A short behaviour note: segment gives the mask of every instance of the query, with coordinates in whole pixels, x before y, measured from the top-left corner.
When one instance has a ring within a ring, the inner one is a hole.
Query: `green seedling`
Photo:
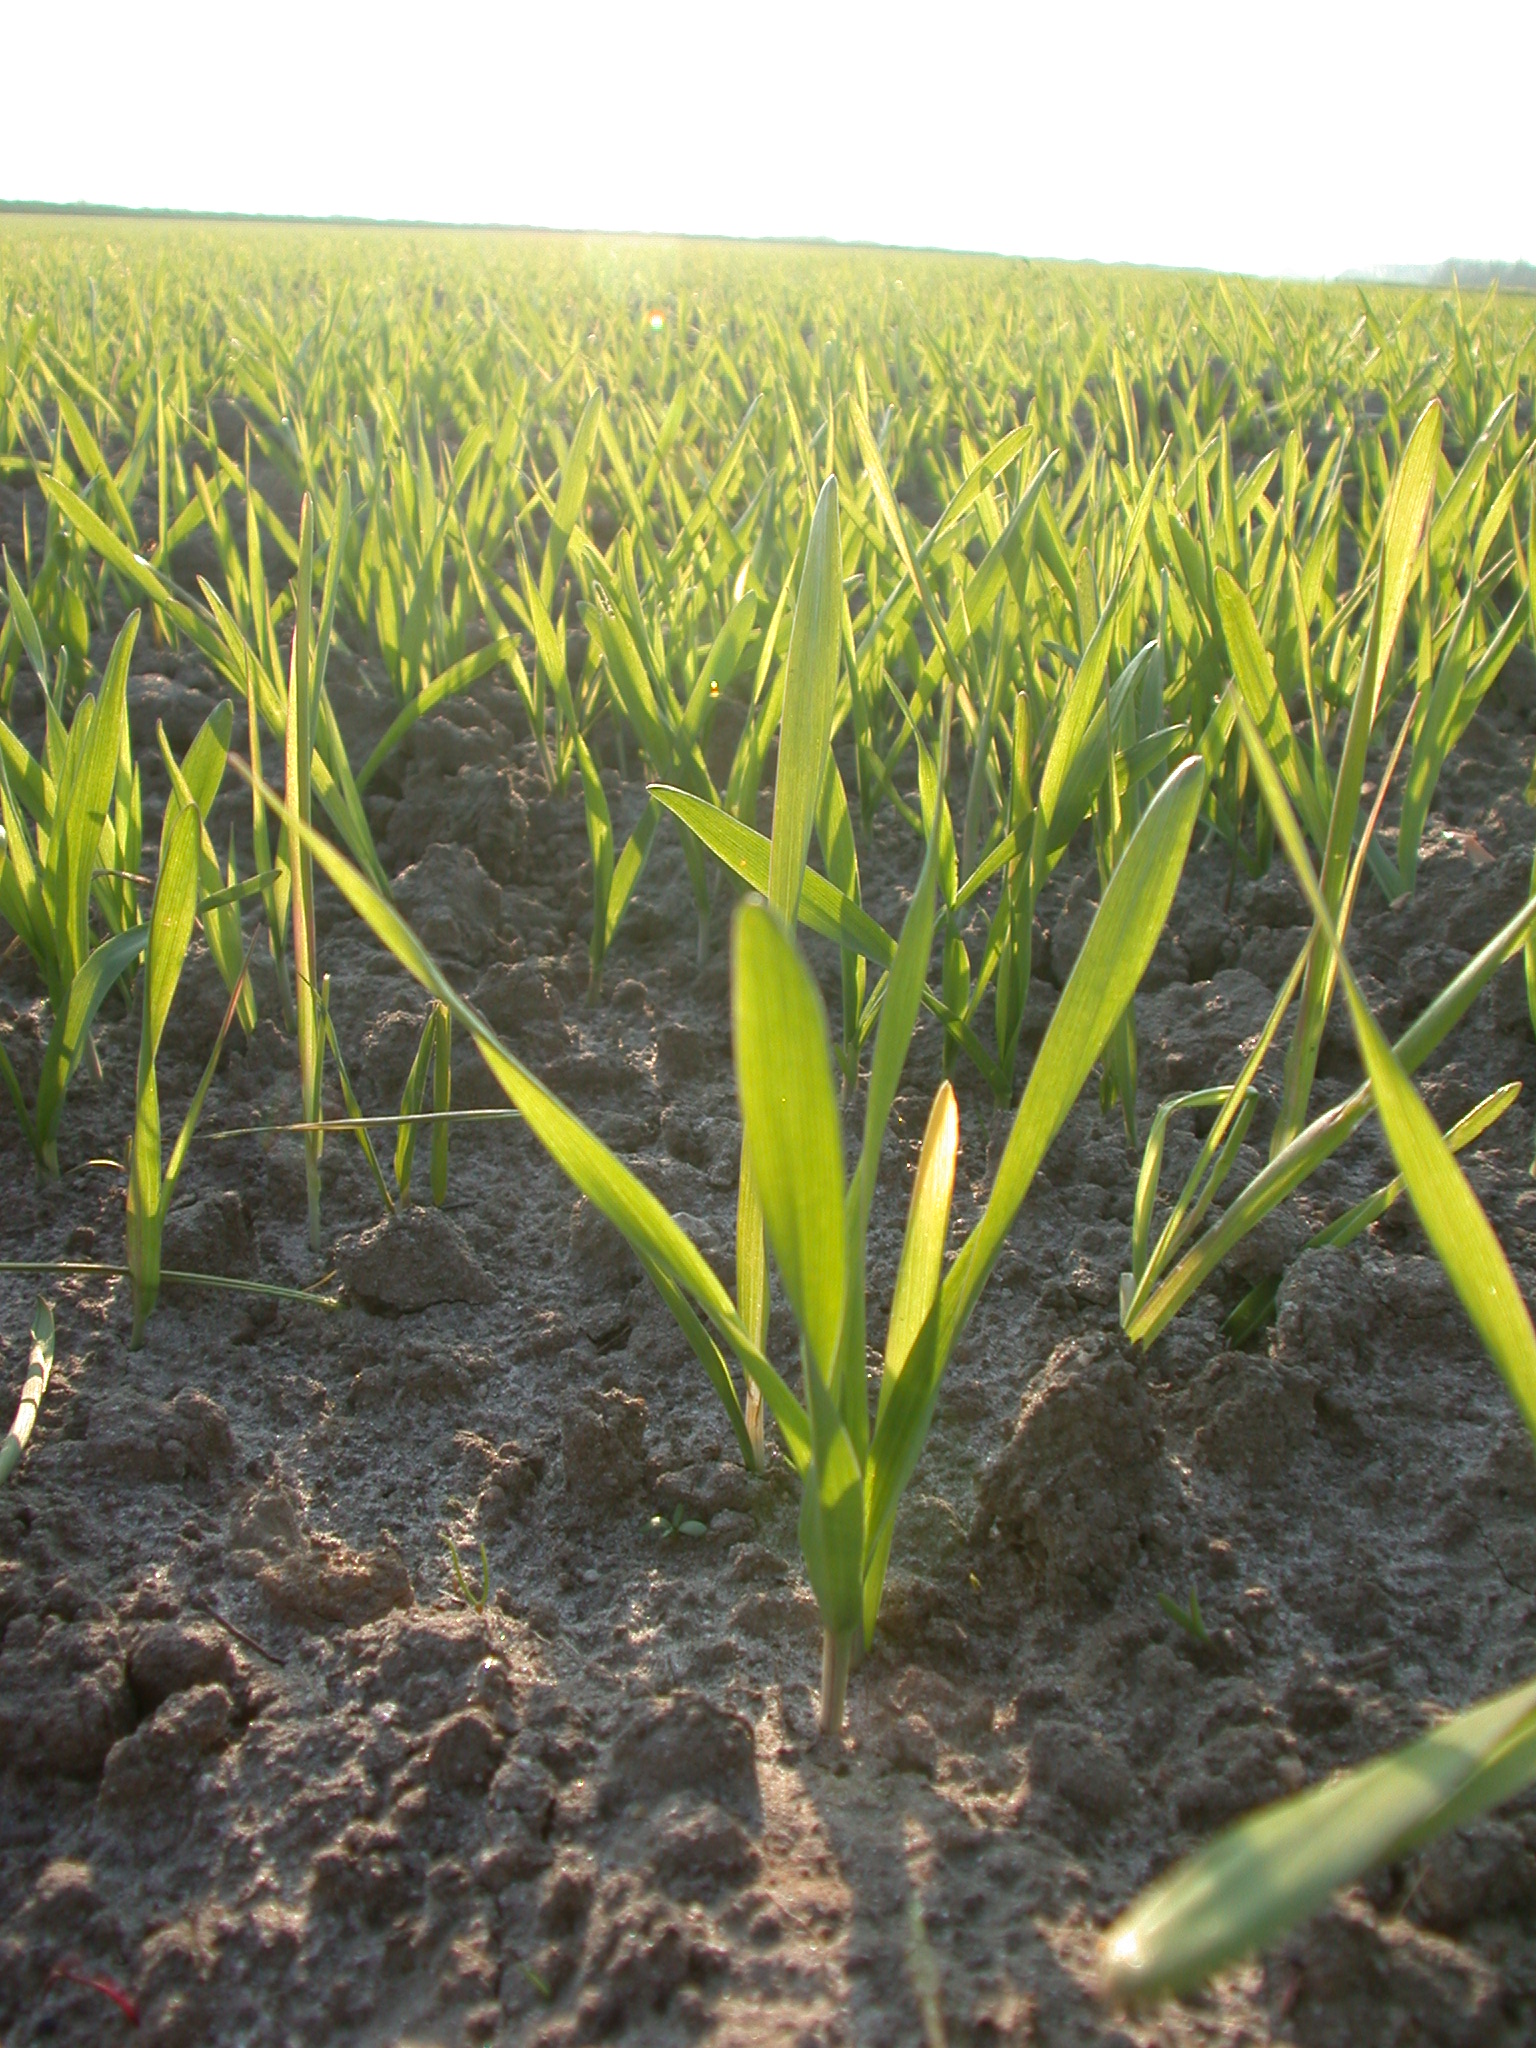
[[[261,889],[269,956],[276,976],[284,1028],[291,1033],[297,1029],[286,948],[286,939],[291,901],[292,873],[286,850],[286,834],[280,829],[276,856],[264,794],[261,728],[254,665],[248,653],[244,665],[248,757],[252,775],[252,843],[258,869],[268,878]]]
[[[133,1134],[130,1142],[126,1213],[126,1253],[133,1303],[131,1350],[142,1345],[146,1323],[157,1302],[162,1279],[161,1254],[164,1226],[229,1030],[238,1012],[245,976],[245,962],[235,979],[221,1026],[170,1155],[162,1170],[162,1137],[156,1059],[190,944],[196,913],[203,826],[196,806],[187,803],[174,816],[162,841],[160,864],[148,925]]]
[[[45,772],[0,722],[0,818],[5,848],[0,860],[0,914],[27,947],[45,984],[52,1019],[35,1098],[30,1110],[11,1060],[0,1048],[0,1071],[41,1173],[51,1179],[59,1173],[58,1134],[66,1093],[81,1058],[90,1052],[90,1032],[102,1001],[143,955],[147,929],[136,923],[96,941],[90,920],[98,875],[103,869],[128,872],[129,845],[119,845],[113,819],[126,736],[126,690],[129,662],[139,619],[135,612],[126,622],[114,646],[98,697],[83,697],[67,732],[56,710],[50,718],[51,767]]]
[[[223,781],[234,720],[234,705],[226,699],[206,720],[181,763],[176,762],[162,725],[157,725],[157,738],[171,789],[161,835],[167,838],[181,809],[194,808],[202,822],[199,846],[198,877],[204,934],[210,953],[230,994],[238,990],[237,1014],[243,1031],[249,1034],[258,1018],[247,968],[246,949],[241,930],[240,904],[244,894],[255,894],[276,879],[271,873],[251,878],[243,891],[236,869],[232,832],[225,870],[222,874],[206,823]]]
[[[1382,1864],[1399,1861],[1536,1781],[1536,1683],[1527,1683],[1447,1719],[1420,1741],[1241,1820],[1147,1891],[1109,1931],[1102,1948],[1102,1975],[1109,1994],[1128,2003],[1193,1990],[1222,1967],[1270,1943],[1326,1904],[1335,1892]]]
[[[1223,1965],[1278,1937],[1380,1861],[1398,1860],[1536,1782],[1536,1683],[1529,1682],[1457,1715],[1400,1752],[1346,1773],[1239,1822],[1151,1887],[1104,1937],[1103,1964],[1107,1986],[1117,1997],[1137,1999],[1190,1989]],[[1536,1331],[1501,1246],[1453,1154],[1368,1008],[1343,950],[1280,771],[1246,707],[1239,712],[1243,740],[1275,828],[1311,904],[1323,942],[1331,948],[1376,1112],[1426,1237],[1536,1441]]]
[[[745,664],[759,606],[742,531],[728,526],[719,501],[746,452],[755,399],[747,408],[718,471],[664,560],[639,522],[640,549],[628,529],[617,538],[615,566],[584,539],[574,557],[594,589],[581,614],[596,647],[621,738],[626,727],[632,733],[650,778],[687,787],[707,801],[719,801],[706,759],[717,712]],[[583,742],[580,757],[594,870],[593,985],[653,841],[661,811],[649,800],[616,863],[606,798]],[[757,775],[746,768],[743,755],[757,755],[783,685],[759,709],[791,580],[787,577],[760,653],[753,690],[727,784],[740,804],[756,794]],[[700,958],[707,949],[711,903],[709,877],[692,841],[685,841],[685,854],[700,916]],[[609,434],[608,448],[627,506],[638,515],[640,504],[622,454]],[[692,545],[699,573],[683,580],[669,573],[680,549]],[[530,591],[529,608],[541,646],[549,639]],[[753,508],[766,516],[772,492],[764,491]]]
[[[481,1566],[481,1581],[478,1589],[471,1585],[465,1573],[458,1548],[451,1534],[444,1533],[457,1593],[465,1605],[477,1614],[484,1612],[490,1603],[492,1595],[490,1570],[486,1548],[483,1540],[479,1545],[479,1555]]]
[[[649,1525],[653,1532],[663,1539],[670,1539],[677,1536],[700,1538],[708,1533],[706,1524],[688,1515],[681,1502],[675,1504],[670,1516],[658,1514],[651,1517]]]
[[[1326,1157],[1359,1118],[1347,1106],[1307,1123],[1305,1115],[1337,969],[1316,923],[1232,1087],[1204,1090],[1163,1103],[1152,1122],[1138,1188],[1131,1271],[1121,1279],[1122,1322],[1129,1336],[1149,1344],[1240,1239]],[[1329,913],[1341,938],[1375,851],[1375,830],[1397,759],[1416,723],[1412,709],[1382,770],[1372,807],[1356,840],[1368,740],[1410,589],[1428,550],[1441,413],[1433,404],[1420,417],[1383,509],[1381,546],[1369,626],[1354,688],[1338,771],[1333,780],[1321,754],[1309,765],[1297,739],[1249,603],[1231,576],[1218,569],[1215,595],[1235,673],[1221,710],[1251,720],[1318,856]],[[1254,1083],[1295,1003],[1287,1046],[1283,1090],[1269,1162],[1197,1241],[1196,1235],[1233,1164],[1259,1101]],[[1154,1241],[1150,1237],[1168,1119],[1175,1114],[1216,1111],[1190,1177]],[[1400,1044],[1412,1068],[1426,1056],[1509,949],[1497,942],[1456,979]],[[1275,1282],[1239,1306],[1234,1328],[1248,1335],[1270,1311]],[[1535,902],[1513,922],[1524,939]]]
[[[312,611],[313,522],[308,510],[301,519],[301,551],[295,593],[295,621],[290,650],[285,733],[285,827],[292,873],[290,905],[295,979],[295,1004],[301,1104],[306,1120],[317,1124],[322,1115],[323,1036],[320,1024],[320,983],[316,959],[313,863],[300,829],[310,821],[313,759]],[[304,1138],[309,1240],[313,1253],[321,1249],[320,1198],[321,1132],[309,1130]]]
[[[542,495],[549,524],[538,575],[534,578],[517,523],[512,529],[521,589],[496,576],[492,595],[471,547],[464,547],[466,569],[495,642],[508,644],[508,665],[525,704],[548,782],[562,791],[567,787],[572,759],[583,751],[582,732],[586,720],[574,701],[568,680],[564,633],[555,628],[556,587],[584,509],[604,408],[600,390],[590,393],[562,461],[558,496]],[[535,665],[532,680],[509,641],[500,602],[535,642]],[[551,751],[549,727],[552,721],[554,746]],[[587,788],[587,769],[583,764],[583,784]]]
[[[291,877],[290,904],[301,1105],[307,1127],[304,1135],[309,1238],[313,1252],[321,1251],[320,1173],[323,1144],[322,1092],[327,1041],[334,1045],[325,986],[318,971],[315,923],[313,865],[309,849],[316,750],[316,721],[324,706],[324,677],[332,631],[344,527],[334,536],[327,560],[318,631],[312,617],[314,542],[313,511],[307,498],[301,507],[300,540],[294,592],[294,627],[290,650],[285,723],[285,775],[283,811]],[[381,1191],[384,1183],[364,1130],[359,1135]],[[348,1111],[356,1116],[355,1100]]]
[[[1173,896],[1204,788],[1202,764],[1193,760],[1168,778],[1143,817],[1109,886],[1040,1049],[982,1218],[944,1274],[943,1257],[958,1140],[956,1101],[945,1083],[928,1120],[887,1339],[880,1403],[872,1432],[865,1398],[864,1245],[880,1150],[918,1009],[932,932],[936,830],[903,930],[877,1030],[858,1169],[844,1188],[841,1135],[819,994],[777,912],[767,904],[744,904],[733,927],[733,1025],[746,1148],[761,1195],[765,1227],[801,1329],[804,1403],[769,1360],[703,1256],[654,1195],[517,1060],[454,991],[404,922],[342,854],[296,820],[296,836],[382,942],[473,1038],[492,1073],[557,1164],[629,1242],[715,1384],[747,1459],[757,1455],[722,1343],[761,1394],[803,1483],[802,1546],[824,1619],[822,1725],[831,1733],[841,1726],[852,1654],[874,1631],[897,1510],[930,1427],[945,1364],[975,1305],[1034,1175],[1150,959]]]
[[[404,1087],[394,1155],[394,1172],[400,1203],[408,1201],[420,1114],[430,1079],[435,1120],[431,1124],[430,1188],[434,1205],[441,1207],[446,1198],[450,1130],[452,1018],[446,1006],[436,1002],[429,1008],[418,1049]]]
[[[321,978],[319,1032],[322,1060],[328,1051],[342,1097],[345,1117],[339,1120],[318,1120],[315,1125],[305,1124],[295,1127],[307,1138],[317,1135],[322,1141],[327,1128],[347,1129],[354,1135],[387,1212],[395,1208],[371,1136],[370,1121],[363,1116],[339,1043],[331,1013],[329,974]]]
[[[22,804],[43,831],[52,831],[56,805],[51,785],[58,779],[67,758],[68,742],[65,714],[68,661],[62,648],[50,683],[46,649],[36,618],[7,558],[4,565],[10,609],[6,627],[13,627],[41,687],[45,705],[46,733],[43,762],[38,764],[11,728],[0,721],[0,763],[7,767]],[[131,758],[126,716],[118,725],[119,753],[110,808],[103,827],[98,870],[92,884],[92,902],[109,931],[120,932],[140,923],[137,871],[142,853],[142,799],[138,768]]]
[[[935,816],[922,876],[907,915],[877,1029],[859,1162],[850,1186],[843,1183],[841,1126],[833,1099],[820,994],[774,909],[749,903],[736,916],[732,1020],[745,1143],[762,1195],[767,1234],[800,1328],[808,1444],[804,1465],[801,1543],[824,1623],[822,1727],[840,1729],[850,1660],[873,1637],[900,1498],[915,1468],[934,1410],[943,1371],[1039,1164],[1138,981],[1162,928],[1202,792],[1201,768],[1192,762],[1166,783],[1115,872],[1032,1071],[983,1217],[944,1275],[943,1259],[958,1146],[958,1108],[947,1082],[934,1100],[919,1160],[886,1341],[874,1430],[869,1428],[866,1380],[865,1243],[881,1144],[918,1010],[932,932],[939,835]]]
[[[239,700],[253,690],[261,722],[270,733],[286,740],[289,692],[282,679],[285,671],[278,652],[277,627],[292,607],[292,598],[270,601],[262,582],[260,610],[247,631],[205,581],[201,606],[182,592],[155,566],[133,552],[80,495],[54,475],[39,478],[54,509],[72,525],[125,587],[135,590],[179,633],[184,634]],[[319,629],[310,621],[311,693],[308,728],[314,743],[308,771],[311,785],[338,836],[383,892],[387,885],[324,681],[326,652],[331,638],[339,563],[332,560],[345,536],[350,516],[350,492],[344,477],[335,503],[326,578],[330,610],[323,609]],[[271,866],[257,843],[257,860],[262,870]],[[287,540],[297,568],[302,548]]]
[[[1398,872],[1403,891],[1413,889],[1424,828],[1444,764],[1507,664],[1529,622],[1530,592],[1523,593],[1510,611],[1489,630],[1482,613],[1491,589],[1508,573],[1507,556],[1488,569],[1469,588],[1451,628],[1416,725],[1398,827]],[[1474,574],[1482,561],[1482,551],[1473,550]],[[1521,478],[1518,470],[1509,480],[1510,494]]]
[[[684,674],[679,691],[640,652],[655,643],[634,617],[632,562],[625,556],[630,572],[616,587],[596,565],[593,572],[601,600],[587,607],[584,616],[604,657],[612,696],[635,738],[650,774],[667,781],[683,781],[713,799],[714,789],[704,758],[710,720],[722,683],[729,684],[743,655],[756,613],[756,598],[749,592],[732,608],[695,677]],[[593,989],[599,986],[603,962],[649,854],[661,813],[653,797],[649,799],[616,862],[612,824],[602,781],[584,738],[577,743],[594,876],[594,918],[591,946]],[[700,957],[707,949],[710,909],[708,878],[691,840],[684,849],[700,917]]]
[[[1193,1226],[1184,1227],[1193,1211],[1176,1207],[1167,1222],[1160,1252],[1138,1282],[1134,1275],[1122,1278],[1122,1324],[1132,1340],[1149,1345],[1218,1269],[1231,1250],[1347,1141],[1372,1110],[1373,1094],[1368,1078],[1338,1105],[1321,1114],[1234,1196],[1218,1220],[1193,1242],[1188,1242],[1207,1205],[1196,1200]],[[1535,895],[1472,958],[1393,1046],[1394,1056],[1407,1074],[1414,1073],[1446,1038],[1502,965],[1519,954],[1536,922]],[[1181,1202],[1187,1202],[1226,1141],[1230,1127],[1221,1119],[1240,1110],[1284,1006],[1293,995],[1304,951],[1291,980],[1233,1088],[1214,1092],[1226,1102],[1208,1136]],[[1139,1189],[1136,1216],[1152,1219]]]
[[[409,448],[401,421],[381,420],[377,447],[360,419],[351,420],[352,457],[359,480],[362,515],[346,558],[345,593],[355,616],[373,627],[396,699],[408,707],[464,657],[466,630],[473,616],[473,593],[460,579],[450,591],[444,574],[451,537],[456,530],[468,541],[461,504],[482,456],[505,461],[512,451],[505,433],[494,446],[491,429],[482,418],[464,435],[451,460],[441,449],[435,477],[419,409],[413,422],[415,449]],[[474,505],[469,506],[468,530],[473,533],[479,522]],[[305,479],[313,490],[317,482],[311,464]],[[517,420],[509,413],[506,425],[516,434]],[[395,445],[385,451],[386,433]]]
[[[17,1410],[9,1431],[0,1447],[0,1487],[8,1482],[18,1467],[25,1453],[51,1377],[55,1354],[55,1326],[52,1311],[47,1302],[38,1298],[32,1324],[28,1371]]]
[[[257,1296],[336,1312],[344,1306],[343,1298],[318,1291],[323,1282],[304,1289],[244,1278],[163,1268],[159,1276],[161,1283]],[[0,1260],[0,1274],[122,1279],[132,1277],[129,1265],[96,1261],[78,1260]]]
[[[519,1959],[518,1968],[538,1997],[547,2003],[552,2001],[555,1994],[552,1986],[532,1965],[525,1961]]]
[[[1210,1637],[1204,1621],[1196,1587],[1191,1583],[1187,1604],[1181,1607],[1173,1597],[1165,1592],[1159,1591],[1156,1596],[1160,1609],[1171,1620],[1195,1643],[1202,1646],[1209,1644]]]
[[[796,917],[817,801],[824,776],[831,764],[830,741],[839,652],[840,589],[837,581],[841,556],[836,483],[829,479],[819,498],[811,526],[787,656],[772,835],[768,847],[764,894],[773,910],[791,928]],[[764,1210],[753,1157],[744,1143],[739,1174],[736,1228],[737,1303],[745,1326],[759,1350],[767,1344],[769,1297]],[[750,1443],[749,1463],[760,1469],[764,1459],[764,1416],[762,1391],[754,1382],[748,1388],[744,1418]]]
[[[1368,748],[1376,724],[1393,649],[1425,546],[1439,458],[1443,415],[1437,403],[1426,407],[1404,452],[1385,513],[1382,546],[1369,622],[1326,819],[1313,781],[1303,775],[1284,706],[1244,596],[1230,575],[1218,576],[1218,601],[1237,680],[1248,710],[1265,734],[1290,799],[1300,805],[1318,853],[1324,901],[1341,934],[1346,930],[1353,891],[1349,890]],[[1302,979],[1299,1013],[1287,1057],[1282,1101],[1271,1143],[1272,1158],[1303,1129],[1323,1032],[1334,989],[1336,961],[1314,926]]]
[[[1407,1184],[1399,1174],[1308,1239],[1304,1249],[1342,1248],[1353,1242],[1383,1216],[1403,1195]],[[1489,1129],[1518,1098],[1522,1085],[1517,1082],[1506,1084],[1483,1099],[1443,1134],[1452,1153],[1458,1153]],[[1281,1281],[1278,1277],[1259,1282],[1230,1313],[1223,1326],[1225,1335],[1237,1346],[1245,1342],[1274,1317]]]

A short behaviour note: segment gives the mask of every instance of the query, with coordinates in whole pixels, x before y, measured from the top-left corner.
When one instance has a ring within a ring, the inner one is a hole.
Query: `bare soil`
[[[30,1456],[0,1506],[0,2032],[9,2045],[115,2039],[122,2013],[58,1966],[123,1987],[155,2043],[936,2043],[1490,2044],[1536,2035],[1536,1808],[1514,1807],[1376,1880],[1207,1996],[1135,2018],[1107,2012],[1091,1987],[1098,1931],[1156,1869],[1252,1804],[1374,1753],[1529,1669],[1536,1600],[1536,1467],[1512,1407],[1403,1207],[1347,1252],[1297,1254],[1304,1237],[1389,1174],[1375,1135],[1357,1137],[1144,1356],[1116,1325],[1135,1177],[1120,1118],[1087,1091],[1047,1162],[954,1365],[902,1524],[878,1643],[854,1681],[846,1740],[815,1741],[816,1613],[799,1564],[791,1474],[746,1475],[704,1377],[631,1260],[514,1121],[455,1130],[447,1206],[387,1224],[355,1144],[327,1144],[323,1217],[335,1259],[309,1255],[300,1141],[213,1135],[297,1114],[295,1063],[266,978],[258,1030],[225,1059],[172,1221],[166,1263],[306,1285],[333,1263],[349,1302],[340,1312],[173,1290],[133,1355],[124,1283],[54,1280],[59,1365]],[[370,808],[402,905],[512,1045],[637,1169],[730,1272],[739,1132],[729,1060],[724,893],[705,964],[677,839],[663,830],[594,1004],[586,1002],[586,851],[580,804],[544,794],[512,700],[489,686],[419,729]],[[1441,789],[1412,903],[1363,902],[1352,951],[1384,1018],[1399,1027],[1523,899],[1531,864],[1532,671],[1523,666],[1477,719]],[[1162,1093],[1233,1074],[1303,936],[1301,899],[1279,870],[1249,882],[1214,848],[1195,853],[1141,998],[1142,1128]],[[131,1112],[137,1017],[108,1006],[99,1085],[79,1078],[66,1116],[64,1181],[39,1189],[18,1131],[0,1123],[0,1257],[121,1259],[122,1158]],[[341,1039],[368,1109],[395,1109],[425,1007],[421,995],[322,891],[321,947]],[[1536,1080],[1522,980],[1508,968],[1420,1078],[1442,1124],[1505,1079]],[[884,1158],[871,1250],[874,1331],[888,1303],[911,1169],[943,1047],[920,1029]],[[1469,1170],[1527,1291],[1536,1283],[1531,1111],[1523,1101],[1468,1156]],[[146,648],[132,694],[150,807],[164,800],[153,720],[183,748],[212,702],[196,666]],[[1088,861],[1065,864],[1041,910],[1028,1043],[1035,1046],[1094,894]],[[172,1017],[160,1083],[170,1122],[207,1054],[223,991],[198,953]],[[977,1215],[1008,1124],[964,1068],[957,1232]],[[887,809],[861,852],[867,904],[889,922],[916,872],[915,847]],[[36,1067],[42,994],[15,947],[0,962],[0,1034],[19,1067]],[[1291,1259],[1276,1327],[1234,1352],[1220,1322],[1252,1278]],[[0,1386],[20,1386],[35,1282],[0,1277]],[[338,657],[337,691],[355,751],[383,721]],[[1317,1094],[1335,1100],[1356,1078],[1347,1029],[1333,1020]],[[1157,1604],[1195,1588],[1212,1640],[1195,1644]],[[498,1100],[471,1050],[457,1049],[455,1101]],[[459,1597],[447,1536],[477,1592],[483,1541],[492,1595],[483,1613]],[[772,1349],[792,1361],[792,1325],[778,1309]],[[611,776],[621,824],[643,794]],[[227,794],[214,839],[249,814]]]

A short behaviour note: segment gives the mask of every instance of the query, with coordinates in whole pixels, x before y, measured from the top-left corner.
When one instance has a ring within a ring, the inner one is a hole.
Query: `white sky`
[[[1071,5],[775,0],[749,8],[705,0],[546,1],[437,0],[429,5],[164,0],[148,11],[80,0],[61,10],[11,0],[0,28],[0,61],[7,76],[0,198],[738,235],[811,236],[1312,275],[1451,256],[1536,259],[1536,168],[1529,121],[1536,70],[1536,0],[1291,0]]]

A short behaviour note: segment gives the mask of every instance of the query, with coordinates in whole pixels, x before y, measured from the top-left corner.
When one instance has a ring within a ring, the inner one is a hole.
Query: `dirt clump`
[[[395,903],[429,951],[444,961],[473,966],[482,964],[496,952],[503,893],[468,846],[434,843],[393,882]]]
[[[235,1574],[254,1580],[274,1615],[307,1629],[321,1629],[336,1624],[359,1625],[399,1607],[411,1607],[414,1597],[410,1575],[397,1541],[384,1530],[375,1549],[362,1550],[329,1533],[312,1534],[302,1523],[294,1499],[280,1481],[273,1481],[235,1508],[229,1566]]]
[[[752,1725],[742,1716],[726,1712],[702,1695],[689,1692],[635,1709],[622,1722],[613,1740],[609,1768],[600,1792],[602,1806],[609,1811],[634,1802],[651,1804],[681,1790],[703,1793],[744,1819],[756,1816],[760,1806]]]
[[[600,1394],[590,1393],[572,1405],[561,1420],[562,1465],[567,1493],[584,1507],[598,1509],[615,1507],[637,1495],[647,1477],[644,1444],[647,1411],[644,1399],[612,1389]]]
[[[10,1625],[0,1657],[0,1749],[8,1769],[34,1776],[89,1779],[98,1774],[113,1744],[131,1731],[136,1714],[121,1642],[115,1627],[98,1622],[56,1623],[40,1628],[28,1616]]]
[[[1061,1345],[1026,1392],[1012,1441],[986,1469],[978,1485],[972,1540],[983,1544],[992,1534],[1022,1550],[1047,1600],[1073,1609],[1108,1600],[1138,1557],[1155,1514],[1169,1505],[1172,1493],[1152,1404],[1136,1365],[1112,1338],[1098,1336]]]
[[[162,1264],[165,1269],[240,1278],[255,1277],[259,1257],[248,1209],[237,1190],[224,1190],[199,1196],[184,1206],[172,1210],[167,1217],[162,1242]]]
[[[337,1270],[345,1286],[364,1308],[377,1313],[411,1314],[443,1303],[487,1303],[496,1297],[496,1285],[472,1255],[452,1219],[436,1208],[412,1204],[403,1206],[371,1227],[339,1242],[335,1253]]]

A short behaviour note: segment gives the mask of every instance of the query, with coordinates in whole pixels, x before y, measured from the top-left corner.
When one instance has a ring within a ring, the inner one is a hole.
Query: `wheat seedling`
[[[1536,1682],[1528,1682],[1454,1716],[1405,1750],[1355,1769],[1239,1822],[1151,1887],[1108,1932],[1102,1952],[1107,1985],[1118,1997],[1141,1998],[1190,1988],[1223,1965],[1272,1940],[1377,1863],[1403,1857],[1536,1781]],[[1239,714],[1245,745],[1274,824],[1315,914],[1315,933],[1331,948],[1374,1106],[1426,1235],[1481,1341],[1499,1368],[1527,1428],[1536,1440],[1536,1331],[1499,1242],[1453,1154],[1372,1015],[1351,970],[1277,765],[1246,707]]]
[[[4,1485],[14,1474],[24,1455],[51,1378],[55,1353],[55,1325],[51,1308],[45,1300],[38,1298],[32,1323],[28,1373],[11,1427],[0,1447],[0,1485]]]
[[[88,1050],[93,1022],[106,994],[144,953],[145,926],[136,923],[94,942],[90,923],[94,888],[102,865],[118,868],[115,838],[109,824],[118,787],[126,721],[126,684],[139,614],[133,613],[117,637],[98,698],[83,697],[66,736],[56,713],[58,743],[51,775],[15,744],[0,751],[0,817],[5,847],[0,860],[0,913],[22,940],[44,979],[52,1020],[34,1102],[30,1111],[11,1061],[0,1048],[0,1071],[42,1174],[56,1178],[59,1168],[57,1141],[66,1092],[82,1055]],[[8,761],[19,751],[25,757],[15,790]],[[24,805],[35,821],[30,835],[21,811]],[[113,857],[102,861],[104,843]]]

